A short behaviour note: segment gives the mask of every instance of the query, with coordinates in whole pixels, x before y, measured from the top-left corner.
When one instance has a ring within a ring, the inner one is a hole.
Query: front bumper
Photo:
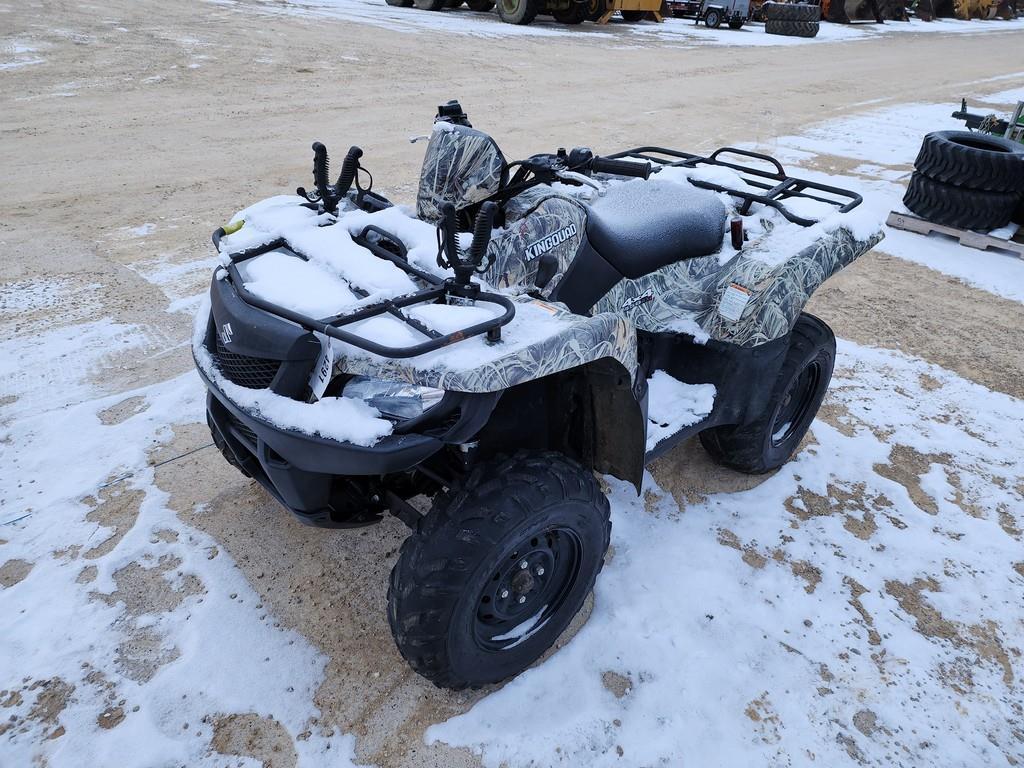
[[[409,470],[439,450],[443,444],[438,438],[422,435],[389,435],[371,447],[343,443],[282,428],[268,423],[235,405],[199,370],[208,387],[207,412],[211,429],[216,431],[242,467],[284,506],[305,524],[336,527],[336,515],[332,501],[338,476],[380,476]]]
[[[197,355],[197,369],[208,389],[207,408],[209,426],[244,469],[305,524],[327,527],[349,527],[379,520],[379,512],[359,503],[359,493],[386,476],[408,472],[450,443],[465,442],[484,424],[499,395],[449,392],[441,403],[416,419],[397,424],[394,432],[368,447],[329,439],[270,423],[232,401],[198,360],[208,356],[226,379],[252,389],[268,389],[280,396],[306,402],[309,396],[308,380],[321,347],[318,338],[296,325],[273,317],[241,301],[227,280],[213,280],[211,287],[211,309]]]

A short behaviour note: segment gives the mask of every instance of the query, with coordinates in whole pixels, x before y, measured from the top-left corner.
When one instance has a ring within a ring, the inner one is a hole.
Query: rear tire
[[[793,36],[807,38],[813,38],[818,34],[819,28],[819,22],[803,22],[776,20],[768,19],[765,23],[765,30],[767,34],[772,34],[784,36]]]
[[[954,227],[985,231],[1001,227],[1009,223],[1020,200],[1020,195],[1008,192],[991,192],[964,188],[936,181],[916,171],[911,177],[903,202],[910,211],[932,222]]]
[[[728,26],[730,29],[737,30],[741,29],[744,25],[744,20],[732,20],[728,22]]]
[[[439,11],[445,7],[446,0],[413,0],[413,3],[418,10]]]
[[[518,25],[528,25],[535,19],[541,8],[541,0],[498,0],[496,5],[499,16],[503,22]]]
[[[824,322],[810,314],[801,313],[790,335],[790,346],[764,411],[748,424],[715,427],[700,433],[700,441],[712,458],[718,463],[748,474],[762,474],[778,468],[788,461],[799,445],[817,413],[831,380],[836,353],[836,344],[833,332]]]
[[[976,190],[1019,193],[1024,192],[1024,145],[999,137],[969,131],[938,131],[925,135],[915,163],[916,170],[936,181]]]
[[[721,25],[722,19],[721,13],[719,11],[712,9],[707,12],[704,19],[706,27],[711,28],[717,28]]]
[[[558,453],[523,453],[477,467],[460,492],[438,495],[429,514],[419,521],[417,531],[406,540],[391,575],[388,597],[388,620],[399,651],[415,671],[438,686],[457,689],[497,683],[526,669],[553,644],[580,610],[601,569],[610,538],[609,505],[592,472]]]

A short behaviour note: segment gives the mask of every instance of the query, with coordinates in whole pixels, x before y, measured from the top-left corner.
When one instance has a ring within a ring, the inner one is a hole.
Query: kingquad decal
[[[221,329],[220,335],[222,342],[226,345],[230,343],[233,336],[233,330],[231,326],[230,322],[224,323]]]
[[[531,261],[554,248],[577,234],[578,230],[575,223],[572,223],[567,226],[529,245],[526,250],[526,261]]]
[[[621,308],[624,311],[628,310],[646,303],[653,301],[654,297],[653,290],[649,289],[647,291],[635,297],[628,299],[622,303]]]

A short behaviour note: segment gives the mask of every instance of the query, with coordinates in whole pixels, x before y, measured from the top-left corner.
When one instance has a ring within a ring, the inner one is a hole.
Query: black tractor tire
[[[722,16],[721,12],[715,9],[712,9],[707,11],[704,18],[705,25],[709,28],[718,28],[721,24],[722,20]]]
[[[596,22],[600,20],[607,11],[607,0],[591,0],[588,5],[590,9],[590,13],[588,16],[588,21]]]
[[[490,12],[495,6],[495,0],[467,0],[467,5],[470,10],[477,12]]]
[[[731,20],[728,22],[728,26],[730,29],[737,30],[741,29],[744,25],[744,21],[741,19],[737,20]]]
[[[557,10],[553,10],[552,14],[555,20],[566,25],[575,25],[580,24],[588,19],[592,10],[589,5],[580,3],[572,2],[567,9]]]
[[[925,136],[915,163],[916,171],[936,181],[976,190],[999,192],[1024,192],[1024,145],[1004,138],[976,132],[962,131],[937,131]]]
[[[418,10],[439,11],[443,9],[446,4],[446,0],[413,0],[413,3]]]
[[[1024,195],[1022,195],[1014,213],[1011,218],[1012,222],[1017,224],[1024,225]]]
[[[413,6],[414,4],[413,0],[386,0],[386,3],[390,6],[407,8]]]
[[[497,683],[525,670],[555,642],[584,604],[601,569],[610,538],[609,505],[592,472],[560,454],[549,452],[525,452],[479,465],[459,492],[438,495],[430,512],[418,522],[417,530],[405,541],[391,575],[388,593],[388,619],[398,650],[415,671],[439,687],[459,689]]]
[[[911,177],[903,202],[910,211],[932,222],[954,227],[983,231],[999,228],[1009,223],[1020,200],[1020,194],[1009,192],[992,192],[965,188],[937,181],[916,171]]]
[[[634,10],[621,10],[620,15],[624,21],[632,23],[642,21],[646,12]]]
[[[208,412],[207,417],[207,421],[214,444],[220,452],[225,460],[247,478],[253,477],[239,462],[218,431],[215,427]]]
[[[499,16],[503,22],[518,25],[528,25],[535,19],[542,6],[541,0],[497,0],[496,6]]]
[[[444,7],[448,9],[457,9],[463,5],[464,0],[445,0]]]
[[[767,2],[762,5],[762,13],[765,20],[807,22],[818,22],[821,18],[821,6],[804,3],[787,3]]]
[[[762,413],[747,424],[714,427],[699,434],[703,446],[717,463],[748,474],[761,474],[777,469],[790,459],[809,428],[822,402],[832,376],[836,353],[835,337],[829,326],[813,315],[801,313],[790,334],[790,345],[772,392]]]
[[[765,23],[765,30],[767,34],[772,34],[784,36],[793,36],[807,38],[813,38],[818,34],[819,28],[819,22],[805,22],[776,20],[768,19]]]

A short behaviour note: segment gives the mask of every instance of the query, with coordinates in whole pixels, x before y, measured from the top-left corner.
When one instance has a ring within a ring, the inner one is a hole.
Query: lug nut
[[[520,564],[520,568],[523,569],[527,569],[528,567],[528,563],[526,560],[522,560]]]
[[[505,589],[501,591],[500,596],[502,599],[506,599],[509,595],[509,590]]]
[[[545,570],[542,566],[538,566],[535,572],[537,576],[543,576],[545,572]]]
[[[526,596],[520,596],[518,599],[518,603],[521,604],[525,603],[526,601]]]

